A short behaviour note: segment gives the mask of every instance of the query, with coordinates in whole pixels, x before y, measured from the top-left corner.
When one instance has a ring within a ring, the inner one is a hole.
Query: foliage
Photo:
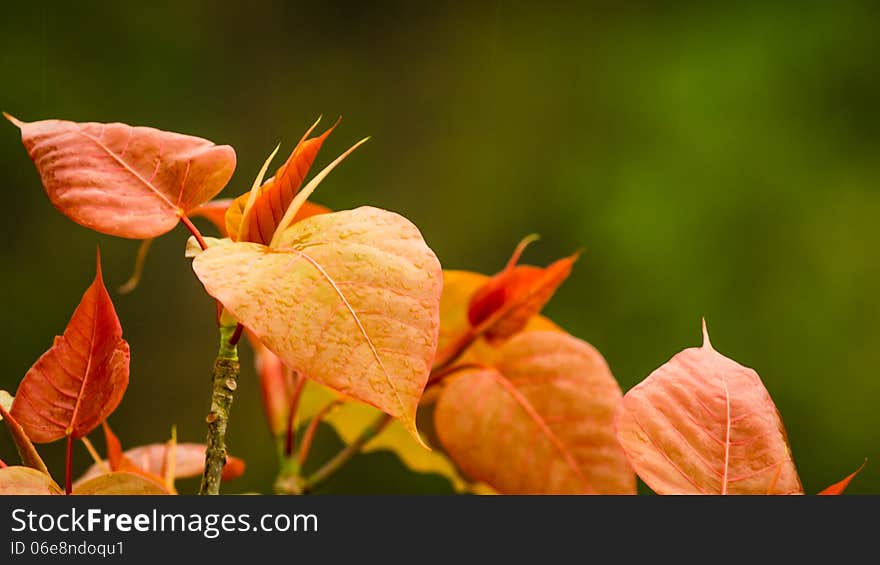
[[[216,300],[220,345],[215,365],[206,444],[178,444],[174,430],[169,441],[125,450],[106,422],[121,400],[129,381],[129,348],[110,296],[103,283],[99,256],[96,275],[63,333],[25,375],[11,403],[0,401],[0,412],[18,448],[23,465],[0,468],[0,492],[38,494],[175,494],[175,479],[202,474],[202,494],[218,493],[220,482],[243,474],[244,462],[226,454],[225,437],[239,372],[237,346],[244,334],[253,345],[268,426],[276,441],[279,466],[274,491],[289,494],[317,491],[360,451],[392,450],[412,470],[443,475],[458,492],[635,494],[637,475],[658,494],[803,494],[780,415],[757,373],[714,351],[704,326],[704,346],[682,351],[624,396],[601,352],[539,314],[571,272],[578,253],[541,267],[518,264],[533,235],[519,242],[506,266],[493,276],[461,271],[445,271],[415,225],[396,213],[368,206],[335,212],[307,201],[324,178],[366,139],[357,143],[303,185],[321,147],[336,125],[314,138],[311,126],[273,177],[263,181],[277,148],[257,175],[250,190],[232,199],[212,200],[230,180],[235,166],[235,150],[200,138],[143,127],[48,120],[28,123],[6,116],[18,127],[52,205],[78,224],[108,235],[144,240],[136,271],[142,270],[150,241],[182,223],[192,234],[185,253],[207,294]],[[33,444],[67,439],[65,488],[58,487]],[[329,424],[344,442],[339,451],[316,464],[314,440]],[[76,483],[72,477],[73,440],[83,440],[95,463]],[[215,224],[222,238],[205,238],[189,219],[200,215]],[[108,454],[101,458],[87,437],[102,424]],[[821,493],[841,494],[859,470]]]

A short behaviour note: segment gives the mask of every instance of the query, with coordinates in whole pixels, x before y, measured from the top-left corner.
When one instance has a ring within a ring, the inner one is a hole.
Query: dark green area
[[[852,484],[851,492],[880,492],[880,377],[880,263],[876,247],[880,237],[880,71],[880,11],[870,2],[802,3],[755,2],[733,6],[547,5],[509,2],[357,3],[160,2],[146,3],[11,3],[0,20],[0,108],[26,121],[47,118],[129,122],[194,134],[236,146],[240,166],[224,196],[246,191],[268,152],[280,141],[287,152],[318,114],[345,119],[325,145],[321,165],[367,134],[373,139],[327,179],[314,199],[339,210],[367,203],[401,212],[417,224],[446,267],[491,272],[500,268],[521,236],[538,231],[544,238],[526,252],[525,261],[541,265],[579,248],[586,249],[571,278],[547,308],[547,315],[603,352],[625,391],[682,348],[700,344],[700,317],[705,315],[718,350],[759,372],[782,413],[803,482],[811,493],[839,479],[869,457],[868,469]],[[6,210],[0,254],[3,321],[0,387],[11,389],[63,328],[93,274],[94,246],[100,243],[109,287],[126,280],[138,243],[96,235],[53,211],[12,125],[0,124],[0,174]],[[155,243],[142,285],[133,295],[114,297],[133,354],[131,387],[111,422],[126,446],[164,440],[175,423],[182,441],[202,441],[216,340],[212,306],[182,255],[186,234],[181,227]],[[264,426],[250,354],[243,352],[243,373],[231,419],[229,449],[248,461],[249,472],[230,489],[268,491],[274,471],[273,446]],[[363,457],[340,492],[382,491],[389,481],[408,493],[422,489],[391,473],[388,455]],[[62,443],[44,448],[49,464],[61,474]],[[7,436],[0,434],[0,456],[13,460]],[[77,447],[77,468],[87,465],[87,452]]]

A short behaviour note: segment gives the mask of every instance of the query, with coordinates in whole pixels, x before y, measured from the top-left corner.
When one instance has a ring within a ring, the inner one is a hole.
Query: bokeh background
[[[871,2],[797,3],[755,2],[733,6],[559,5],[519,2],[236,3],[159,1],[146,3],[10,3],[0,21],[0,107],[26,121],[55,117],[81,121],[121,121],[199,135],[237,148],[239,167],[224,196],[246,191],[264,158],[280,140],[285,154],[317,116],[345,116],[317,162],[322,165],[365,134],[373,138],[322,185],[314,199],[338,210],[368,203],[403,213],[415,222],[447,268],[498,271],[521,236],[536,231],[544,237],[526,251],[525,262],[542,265],[582,247],[586,253],[545,313],[601,350],[626,391],[679,350],[700,343],[700,316],[706,316],[717,349],[759,372],[783,416],[806,491],[815,492],[849,473],[868,457],[868,469],[850,486],[853,493],[880,493],[880,295],[880,158],[879,10]],[[121,283],[129,274],[138,242],[100,236],[76,225],[52,209],[13,126],[0,123],[0,180],[5,208],[0,249],[2,324],[0,387],[14,391],[21,377],[63,328],[94,273],[94,246],[101,244],[108,287]],[[141,287],[129,296],[113,296],[133,353],[131,386],[111,422],[127,446],[164,440],[175,423],[181,441],[203,441],[209,367],[217,348],[212,306],[182,255],[187,233],[180,227],[155,243]],[[249,472],[228,491],[268,491],[275,471],[272,443],[265,429],[249,352],[244,353],[245,373],[232,415],[230,450],[248,460]],[[329,490],[337,492],[443,492],[442,479],[407,475],[389,453],[357,460]],[[63,442],[42,449],[58,475],[63,475]],[[7,434],[1,433],[0,454],[15,460]],[[77,447],[77,468],[86,467],[88,455]],[[334,439],[326,433],[320,449],[332,451]]]

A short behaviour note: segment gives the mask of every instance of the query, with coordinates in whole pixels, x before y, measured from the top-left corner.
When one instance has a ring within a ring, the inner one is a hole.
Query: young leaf
[[[193,268],[209,294],[218,299],[231,314],[255,334],[269,350],[275,353],[292,369],[335,390],[372,405],[401,420],[415,437],[415,412],[431,367],[437,341],[439,304],[442,280],[439,262],[414,225],[397,214],[369,207],[315,216],[296,223],[282,234],[276,249],[253,243],[238,243],[210,248],[194,259]]]
[[[123,452],[123,456],[132,464],[145,473],[156,477],[156,481],[161,481],[162,471],[167,458],[167,443],[156,443],[133,448]],[[199,476],[204,472],[205,452],[205,444],[191,443],[178,443],[175,450],[175,478],[189,478]],[[232,480],[244,474],[245,464],[240,458],[229,456],[223,471],[223,480]],[[77,480],[76,486],[105,473],[96,462]]]
[[[640,478],[658,494],[802,494],[803,490],[792,459],[784,427],[774,404],[757,373],[718,353],[711,345],[704,323],[702,347],[685,349],[628,392],[617,411],[616,424],[618,438]]]
[[[544,268],[516,264],[525,246],[533,238],[526,238],[518,246],[505,269],[494,276],[472,296],[468,311],[468,319],[474,328],[485,328],[484,335],[490,342],[501,342],[523,329],[531,317],[540,312],[564,280],[569,276],[573,264],[577,259],[577,254],[559,260]]]
[[[162,235],[176,226],[180,218],[215,196],[228,182],[235,168],[235,152],[229,145],[219,146],[205,139],[143,127],[134,127],[124,124],[77,123],[58,119],[26,123],[6,115],[8,119],[21,130],[22,140],[40,175],[45,189],[53,205],[74,221],[98,232],[126,238],[144,239]]]
[[[31,368],[20,383],[11,412],[33,442],[46,443],[68,436],[78,439],[87,435],[118,406],[127,386],[129,378],[129,346],[122,336],[121,326],[102,279],[99,255],[95,280],[84,294],[63,335],[56,338],[54,344]]]
[[[121,471],[102,474],[83,482],[76,487],[72,494],[77,495],[165,495],[170,494],[161,483],[138,474]]]
[[[4,410],[8,412],[11,408],[14,398],[11,394],[4,390],[0,390],[0,405]],[[0,420],[3,420],[2,415],[0,415]]]
[[[468,318],[469,304],[472,296],[490,280],[489,276],[468,271],[443,270],[444,281],[440,307],[440,328],[437,352],[435,361],[452,357],[462,339],[474,333]],[[495,349],[481,337],[474,340],[468,348],[457,359],[458,364],[470,361],[490,363]],[[526,325],[521,331],[564,331],[554,323],[539,313],[530,317]]]
[[[842,495],[853,479],[863,470],[867,463],[867,458],[858,469],[840,481],[837,482],[824,489],[817,494],[821,495]]]
[[[541,331],[520,333],[504,344],[498,352],[494,365],[463,369],[448,378],[437,402],[434,416],[437,435],[450,456],[467,475],[506,494],[555,494],[570,493],[635,494],[635,477],[614,436],[612,417],[621,397],[621,392],[604,359],[592,346],[565,333]]]
[[[327,136],[333,131],[335,125],[320,136],[306,139],[318,122],[316,122],[297,145],[286,162],[278,169],[274,177],[262,185],[254,195],[250,209],[247,205],[251,198],[251,192],[237,197],[227,212],[226,223],[228,232],[234,240],[260,243],[268,245],[288,207],[294,198]],[[245,233],[240,233],[242,226]],[[248,208],[246,218],[244,211]]]
[[[5,424],[10,433],[18,451],[23,464],[40,472],[48,475],[49,471],[35,447],[21,426],[7,410],[5,407],[10,405],[5,402],[0,402],[0,418]]]
[[[0,469],[0,495],[60,495],[64,492],[52,479],[48,474],[29,467],[15,466]]]

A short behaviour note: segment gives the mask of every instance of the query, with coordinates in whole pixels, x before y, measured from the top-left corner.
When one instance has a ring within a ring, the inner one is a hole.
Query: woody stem
[[[222,473],[227,458],[226,439],[227,426],[240,369],[236,345],[230,345],[230,339],[235,331],[235,326],[220,326],[220,346],[217,358],[215,359],[212,376],[212,394],[210,411],[206,419],[208,426],[205,468],[200,487],[199,495],[219,495]]]

